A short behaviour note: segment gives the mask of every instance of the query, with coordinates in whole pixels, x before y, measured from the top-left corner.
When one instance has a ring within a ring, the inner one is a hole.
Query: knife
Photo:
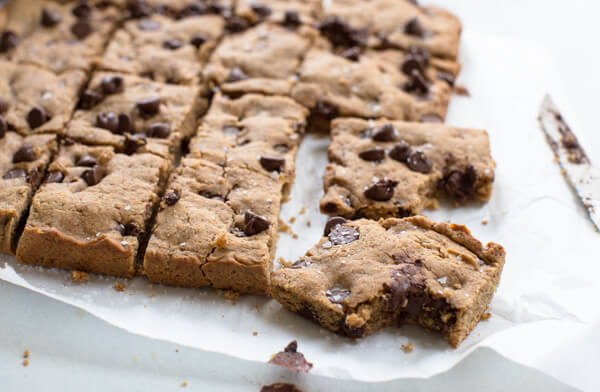
[[[583,206],[587,211],[597,231],[600,231],[600,171],[592,165],[590,159],[581,146],[575,135],[553,102],[550,96],[546,95],[542,104],[538,118],[542,130],[545,134],[548,143],[552,149],[557,160],[562,169],[561,171],[581,201]]]

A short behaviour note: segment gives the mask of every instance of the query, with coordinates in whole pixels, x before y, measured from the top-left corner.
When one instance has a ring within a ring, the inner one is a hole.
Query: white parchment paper
[[[191,290],[152,285],[142,278],[125,281],[126,291],[117,293],[113,288],[114,278],[95,276],[86,284],[72,284],[68,272],[21,266],[12,257],[0,256],[0,278],[80,308],[116,326],[137,334],[204,350],[219,352],[247,360],[264,362],[293,339],[297,339],[301,350],[314,365],[312,374],[374,382],[402,378],[429,377],[449,369],[479,347],[490,347],[511,360],[533,367],[574,386],[592,385],[600,352],[600,298],[598,294],[600,269],[597,247],[600,239],[573,194],[564,181],[538,126],[536,116],[544,94],[550,92],[562,108],[568,107],[568,101],[561,90],[559,76],[545,51],[529,43],[467,32],[464,36],[462,52],[463,71],[460,82],[468,87],[472,97],[455,97],[451,105],[448,124],[488,129],[494,157],[498,163],[494,195],[489,204],[456,209],[446,207],[425,213],[435,220],[446,220],[467,225],[480,240],[502,243],[508,253],[502,281],[491,307],[492,317],[480,323],[459,349],[453,350],[438,336],[414,327],[384,330],[358,342],[351,342],[286,311],[275,301],[254,296],[242,297],[234,304],[212,290]],[[302,146],[297,161],[297,179],[289,202],[284,205],[282,219],[287,222],[293,215],[296,219],[291,226],[298,239],[282,233],[277,255],[293,261],[318,241],[326,218],[318,213],[318,201],[322,193],[321,178],[325,164],[328,139],[308,136]],[[414,352],[403,354],[401,344],[414,343]]]

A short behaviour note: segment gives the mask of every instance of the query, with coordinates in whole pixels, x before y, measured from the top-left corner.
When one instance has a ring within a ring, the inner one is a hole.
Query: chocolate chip
[[[120,93],[124,91],[124,79],[120,76],[111,76],[102,79],[100,86],[104,94],[115,94]]]
[[[265,18],[271,14],[272,12],[271,8],[267,6],[262,4],[255,3],[251,5],[251,8],[254,13],[262,18]]]
[[[256,214],[248,209],[245,214],[245,222],[243,230],[245,235],[250,236],[257,234],[265,230],[270,226],[270,222],[265,218]]]
[[[113,133],[118,132],[119,122],[118,118],[116,114],[112,112],[104,113],[106,112],[101,112],[97,114],[96,121],[96,126],[100,128],[108,130]]]
[[[448,72],[443,71],[439,71],[436,76],[437,78],[446,82],[450,87],[454,86],[455,80],[453,75]]]
[[[404,31],[406,34],[421,38],[423,38],[425,33],[425,32],[421,24],[416,17],[412,17],[407,23],[404,28]]]
[[[8,125],[6,121],[4,119],[2,115],[0,115],[0,139],[4,137],[8,129]]]
[[[12,163],[28,162],[32,162],[38,159],[38,157],[34,150],[32,145],[26,144],[17,150],[13,156]]]
[[[413,69],[409,78],[409,81],[405,84],[404,89],[407,92],[412,93],[416,93],[422,95],[426,95],[429,91],[429,85],[424,76],[417,69]]]
[[[432,114],[427,114],[429,115],[425,115],[420,118],[420,122],[425,123],[442,123],[443,121],[438,115]]]
[[[90,21],[84,20],[80,20],[75,23],[71,26],[71,31],[76,38],[80,40],[84,39],[92,33],[92,27],[89,22]]]
[[[90,6],[87,4],[82,2],[72,9],[72,14],[78,18],[84,18],[82,19],[88,18],[91,14],[92,10]]]
[[[433,167],[432,161],[421,151],[415,151],[407,158],[406,162],[409,168],[414,171],[426,174],[431,172]]]
[[[76,166],[85,167],[92,167],[96,165],[97,164],[97,160],[92,156],[88,155],[83,156],[77,160],[76,165]]]
[[[190,44],[197,48],[198,48],[208,41],[208,37],[205,34],[199,33],[193,35],[190,41]]]
[[[170,50],[175,50],[180,48],[185,44],[181,41],[176,39],[168,39],[163,42],[163,47]]]
[[[407,54],[404,58],[403,62],[400,68],[402,72],[406,75],[411,76],[414,69],[415,70],[422,74],[424,71],[424,65],[422,59],[419,57],[411,54]]]
[[[240,81],[248,79],[248,77],[244,72],[243,70],[238,67],[233,67],[235,68],[232,68],[226,80],[227,83],[231,83]]]
[[[283,351],[275,354],[268,362],[297,372],[307,372],[313,367],[312,363],[308,362],[305,358],[303,354],[297,351],[297,342],[293,341]]]
[[[334,217],[330,217],[327,221],[324,228],[324,236],[328,236],[332,229],[336,228],[338,225],[342,225],[348,221],[342,217],[336,216]]]
[[[170,128],[168,124],[159,122],[158,123],[154,123],[148,126],[146,130],[146,134],[150,137],[155,138],[165,139],[166,138],[170,135]]]
[[[263,155],[259,157],[259,161],[262,167],[266,170],[270,172],[276,171],[277,172],[281,172],[285,165],[285,158],[279,156],[271,155]]]
[[[397,132],[392,123],[387,123],[378,127],[377,127],[372,130],[372,139],[375,141],[384,142],[388,142],[395,141],[397,136]]]
[[[226,30],[230,33],[236,33],[244,31],[250,27],[250,23],[244,18],[236,16],[235,16],[228,18],[226,24]]]
[[[215,14],[220,15],[226,18],[226,19],[231,17],[233,11],[232,11],[231,7],[227,7],[221,4],[215,3],[208,5],[208,12],[212,14]]]
[[[126,134],[126,136],[123,148],[125,154],[130,155],[134,154],[137,150],[139,148],[147,144],[146,135],[141,133],[137,133],[139,134],[134,134],[130,136]]]
[[[46,27],[51,27],[55,26],[61,22],[61,16],[57,13],[47,8],[42,8],[41,24]]]
[[[164,199],[167,206],[172,206],[176,204],[179,200],[181,195],[179,191],[177,190],[171,190],[166,192]]]
[[[129,133],[133,131],[133,120],[132,120],[130,115],[125,113],[122,113],[118,115],[118,130],[117,130],[119,134]]]
[[[134,222],[130,222],[125,225],[125,236],[138,236],[141,232],[141,231],[138,225]]]
[[[335,304],[342,304],[345,299],[350,296],[350,290],[342,288],[333,288],[331,289],[326,291],[325,293],[330,302],[334,303]]]
[[[157,97],[149,98],[139,101],[136,105],[140,113],[143,119],[148,119],[159,113],[159,108],[161,100]]]
[[[120,223],[115,226],[115,230],[121,234],[123,236],[125,236],[126,232],[126,226]]]
[[[385,291],[389,293],[388,299],[386,303],[386,310],[389,312],[395,312],[401,309],[405,305],[410,287],[410,281],[408,277],[399,275],[393,277],[389,283],[384,283],[383,286]]]
[[[138,27],[140,30],[147,31],[154,31],[159,30],[161,25],[158,21],[152,19],[148,19],[146,18],[139,21],[138,22]]]
[[[363,151],[358,154],[360,158],[366,161],[372,161],[370,162],[378,161],[382,161],[385,157],[385,150],[380,147],[376,147],[371,149],[365,150]]]
[[[19,43],[19,39],[15,32],[9,30],[5,30],[0,36],[0,53],[7,52],[17,47]]]
[[[96,106],[96,105],[102,101],[103,96],[97,92],[92,90],[87,90],[82,93],[79,104],[80,108],[85,110],[89,110]]]
[[[48,175],[45,180],[45,183],[60,183],[62,182],[64,178],[64,174],[62,172],[58,171],[50,171]]]
[[[4,98],[0,97],[0,114],[2,114],[8,111],[9,107],[9,103]]]
[[[24,169],[20,168],[16,168],[8,171],[4,174],[2,178],[5,179],[14,179],[23,177],[27,177],[27,173]]]
[[[297,28],[301,23],[301,19],[298,13],[299,12],[287,10],[289,11],[285,11],[284,16],[283,25],[288,28],[293,29]]]
[[[203,3],[194,3],[196,4],[191,4],[183,8],[180,12],[178,16],[179,18],[183,18],[196,15],[203,15],[207,13],[208,13],[208,9],[206,5]]]
[[[46,123],[50,119],[47,113],[44,108],[40,107],[34,107],[28,112],[26,119],[30,127],[33,129],[37,128],[42,125]]]
[[[390,200],[393,196],[394,192],[394,188],[398,185],[398,182],[396,181],[386,179],[382,179],[377,182],[373,184],[364,191],[364,195],[368,198],[372,200],[379,201],[386,201]]]
[[[444,189],[449,195],[460,201],[464,201],[471,195],[474,193],[478,175],[476,169],[470,164],[468,164],[463,171],[457,170],[452,170],[444,175]]]
[[[348,244],[359,239],[360,236],[358,231],[353,227],[349,226],[337,225],[332,228],[328,234],[329,241],[334,245],[343,245]]]
[[[320,116],[327,119],[331,119],[337,117],[339,114],[339,110],[337,106],[326,101],[318,101],[314,109],[315,113]]]
[[[298,269],[306,267],[310,265],[311,263],[312,262],[308,259],[300,259],[293,263],[289,268],[294,269]]]
[[[86,170],[82,173],[81,178],[83,178],[89,186],[93,186],[97,184],[101,181],[104,176],[104,170],[101,166],[95,165],[90,169]]]
[[[152,9],[150,5],[148,5],[146,1],[142,0],[130,0],[127,4],[127,8],[133,18],[138,18],[150,16],[152,13]]]
[[[349,60],[357,62],[359,60],[361,52],[360,48],[356,46],[348,48],[341,53],[341,56]]]
[[[328,38],[330,42],[337,46],[348,47],[358,46],[361,47],[365,47],[367,42],[368,35],[366,29],[356,29],[351,26],[338,17],[328,17],[317,26],[323,35]]]
[[[402,140],[390,150],[389,155],[394,160],[405,163],[412,152],[412,148],[403,140]]]

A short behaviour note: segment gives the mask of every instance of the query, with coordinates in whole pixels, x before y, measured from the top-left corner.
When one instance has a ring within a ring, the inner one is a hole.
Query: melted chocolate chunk
[[[265,218],[256,214],[248,209],[245,214],[245,222],[244,226],[243,231],[246,236],[251,236],[259,233],[265,230],[270,226],[270,222]]]
[[[148,119],[154,116],[159,113],[159,108],[161,100],[156,97],[152,97],[139,101],[136,105],[139,111],[142,118]]]
[[[266,385],[262,386],[260,392],[303,392],[295,386],[295,385],[287,383],[273,383],[275,384]]]
[[[8,110],[10,105],[9,105],[8,101],[1,97],[0,98],[0,114],[6,113]]]
[[[377,162],[378,162],[382,161],[385,157],[385,151],[382,147],[376,147],[371,149],[365,150],[363,151],[358,154],[360,158],[366,161]]]
[[[140,18],[150,16],[152,13],[152,7],[144,0],[129,0],[127,4],[127,8],[129,12],[133,18]]]
[[[2,178],[6,180],[10,179],[14,179],[23,177],[27,177],[27,173],[24,169],[20,168],[16,168],[8,171],[4,174]]]
[[[358,62],[360,58],[361,50],[358,46],[354,46],[344,50],[341,54],[341,56],[349,60],[356,62]]]
[[[397,136],[397,132],[392,123],[388,123],[377,127],[372,130],[372,136],[371,136],[374,141],[384,142],[388,142],[395,141]]]
[[[92,27],[88,20],[84,20],[82,19],[73,24],[71,28],[71,31],[76,38],[80,40],[82,40],[89,36],[93,31]]]
[[[30,127],[33,129],[37,128],[42,125],[46,123],[50,118],[45,109],[41,107],[34,107],[28,112],[26,119]]]
[[[164,139],[169,137],[170,133],[170,128],[168,124],[167,123],[157,122],[159,123],[154,123],[149,126],[146,131],[146,133],[149,137],[156,138]]]
[[[367,42],[368,35],[366,29],[356,29],[351,26],[338,17],[328,17],[317,26],[321,33],[333,44],[337,46],[348,47],[358,46],[359,47],[365,47]]]
[[[91,14],[92,10],[92,8],[87,4],[83,2],[79,2],[81,3],[79,4],[73,8],[72,13],[72,14],[78,18],[83,18],[81,19],[89,18]]]
[[[92,167],[96,165],[97,165],[97,161],[93,156],[89,155],[84,155],[77,160],[76,165],[76,166],[85,167]]]
[[[259,159],[261,166],[266,170],[270,172],[276,171],[277,172],[281,172],[285,166],[285,158],[279,156],[271,155],[262,155]]]
[[[41,24],[45,27],[51,27],[55,26],[60,23],[62,19],[60,15],[54,11],[51,10],[47,8],[43,8],[42,11],[41,20]]]
[[[410,77],[414,69],[419,73],[424,74],[425,64],[422,57],[414,55],[409,53],[405,56],[402,64],[400,68],[402,72],[406,75]]]
[[[89,186],[93,186],[98,184],[102,179],[104,177],[105,173],[103,168],[97,165],[95,165],[90,169],[86,170],[82,173],[81,178],[83,178]]]
[[[96,126],[100,128],[105,129],[113,133],[117,132],[119,126],[119,122],[118,117],[115,113],[109,112],[107,113],[103,112],[99,112],[96,117]]]
[[[424,29],[419,21],[416,17],[414,17],[408,21],[404,28],[404,31],[406,34],[421,38],[425,37],[425,33]]]
[[[197,48],[201,47],[204,43],[208,41],[209,38],[204,34],[202,33],[198,33],[193,35],[190,41],[190,44]]]
[[[469,163],[463,170],[451,170],[444,174],[443,183],[445,191],[452,197],[460,201],[464,201],[475,192],[475,187],[478,177],[476,169]]]
[[[414,93],[420,95],[426,95],[429,91],[429,84],[423,75],[420,71],[416,69],[412,69],[411,73],[409,77],[409,81],[405,84],[403,88],[406,92],[410,93]]]
[[[18,149],[13,156],[12,162],[15,163],[28,162],[32,162],[38,159],[38,157],[34,150],[32,145],[27,144]]]
[[[283,352],[280,352],[274,355],[269,362],[276,365],[292,370],[299,372],[307,372],[313,367],[312,363],[308,362],[305,358],[303,354],[297,351],[297,342],[292,340],[284,350]]]
[[[389,155],[394,160],[405,163],[412,152],[412,148],[403,140],[402,140],[390,150]]]
[[[350,290],[342,288],[333,288],[331,289],[326,291],[325,293],[330,302],[334,303],[335,304],[342,304],[345,299],[350,296]]]
[[[125,113],[122,113],[118,115],[118,133],[120,134],[129,133],[133,131],[133,121],[130,115]]]
[[[183,18],[196,15],[203,15],[208,13],[208,9],[206,5],[203,3],[199,2],[197,3],[188,5],[181,10],[178,16],[179,19]]]
[[[146,135],[141,133],[137,133],[130,136],[126,134],[126,136],[123,148],[125,154],[130,155],[134,154],[137,150],[139,148],[147,144]]]
[[[126,226],[120,223],[115,226],[114,230],[118,232],[123,236],[125,236],[126,232]]]
[[[80,98],[79,107],[85,110],[89,110],[96,106],[96,105],[102,101],[103,96],[97,92],[92,90],[87,90],[82,93]]]
[[[265,18],[269,16],[272,12],[271,8],[266,5],[257,3],[255,3],[251,5],[251,7],[252,11],[257,15],[262,18]]]
[[[172,206],[176,204],[179,200],[181,196],[180,192],[177,190],[171,190],[166,192],[164,199],[167,206]]]
[[[341,225],[337,225],[331,229],[328,235],[330,242],[334,245],[343,245],[348,244],[355,241],[359,239],[360,235],[358,231],[354,227]]]
[[[318,115],[326,119],[333,119],[339,115],[339,110],[337,106],[326,101],[318,101],[313,111]]]
[[[228,18],[225,26],[226,30],[230,33],[237,33],[242,32],[246,30],[250,27],[250,23],[244,18],[236,16],[231,16],[233,17]]]
[[[0,36],[0,53],[7,52],[15,48],[19,45],[19,39],[16,33],[9,30],[5,30]]]
[[[168,39],[163,42],[163,47],[170,50],[175,50],[180,48],[185,45],[184,44],[182,41],[175,39]]]
[[[141,232],[141,231],[138,225],[134,222],[130,222],[125,225],[125,236],[138,236]]]
[[[324,228],[324,236],[328,236],[331,231],[339,225],[342,225],[348,221],[345,218],[337,216],[333,217],[331,217],[328,219]]]
[[[432,161],[421,151],[413,151],[407,159],[406,163],[411,170],[422,173],[427,174],[432,171],[433,165]]]
[[[386,179],[382,179],[368,187],[364,192],[365,197],[375,201],[388,201],[393,197],[394,193],[394,189],[399,183],[396,181]]]
[[[120,93],[124,91],[124,81],[122,77],[118,76],[113,76],[109,77],[103,78],[100,84],[101,90],[102,88],[103,93],[108,95]]]
[[[294,29],[298,27],[302,22],[298,12],[294,11],[286,11],[284,15],[283,26],[288,27],[286,28]]]
[[[63,173],[59,171],[50,171],[45,181],[45,183],[60,183],[64,180],[64,176],[65,177]]]

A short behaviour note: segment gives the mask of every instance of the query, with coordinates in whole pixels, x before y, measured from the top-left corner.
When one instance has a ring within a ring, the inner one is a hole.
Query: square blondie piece
[[[61,146],[59,154],[49,168],[45,182],[34,196],[28,220],[17,248],[17,260],[26,264],[52,267],[126,277],[132,277],[136,270],[136,258],[140,249],[140,244],[146,236],[150,219],[160,200],[159,194],[163,188],[170,166],[170,161],[149,153],[130,155],[117,153],[110,147],[94,147],[75,144]]]
[[[206,15],[192,16],[177,20],[156,14],[150,17],[126,22],[123,28],[118,30],[113,36],[99,65],[100,69],[115,72],[133,74],[147,77],[153,80],[164,83],[187,85],[198,84],[203,65],[216,45],[218,38],[222,35],[225,21],[222,17],[215,15]]]
[[[206,81],[212,86],[217,86],[224,92],[228,94],[259,93],[277,95],[288,95],[295,79],[295,75],[302,59],[312,42],[317,31],[310,27],[304,26],[291,30],[279,25],[264,23],[248,29],[242,32],[225,36],[213,54],[203,73]]]
[[[321,0],[238,0],[236,8],[236,15],[244,18],[253,24],[266,21],[268,22],[280,24],[288,28],[293,29],[302,24],[309,25],[315,24],[322,14]]]
[[[439,331],[455,349],[470,333],[485,313],[499,282],[505,259],[505,250],[495,242],[483,245],[469,233],[466,227],[447,223],[435,223],[422,216],[402,219],[391,218],[377,222],[363,219],[351,222],[337,216],[328,220],[323,238],[297,262],[272,274],[272,296],[288,309],[312,320],[332,331],[353,338],[363,337],[389,325],[417,324],[428,329]]]
[[[80,2],[71,2],[62,4],[58,1],[11,1],[6,8],[1,11],[4,17],[0,19],[0,33],[2,37],[0,48],[0,57],[19,63],[33,64],[57,73],[72,70],[90,71],[103,52],[105,45],[116,26],[120,16],[117,8],[109,6],[98,7]]]
[[[223,289],[232,289],[241,293],[268,294],[269,281],[278,233],[278,219],[281,201],[282,184],[271,177],[241,168],[224,168],[211,162],[194,158],[184,158],[181,165],[170,181],[147,248],[144,261],[144,274],[153,282],[188,287],[199,287],[210,286]]]
[[[452,91],[451,85],[460,71],[459,63],[431,58],[424,52],[414,49],[408,52],[392,49],[379,51],[367,50],[349,55],[344,51],[338,53],[326,43],[324,48],[318,45],[307,53],[298,72],[298,80],[292,88],[292,98],[311,109],[311,131],[328,132],[330,120],[337,117],[386,118],[406,121],[425,122],[441,122],[445,119]]]
[[[23,223],[28,211],[32,196],[46,173],[46,169],[57,149],[56,139],[55,135],[36,135],[25,137],[17,133],[6,130],[6,123],[0,114],[0,253],[14,254],[19,233],[19,227]]]
[[[189,144],[190,155],[209,161],[224,167],[244,168],[262,175],[266,175],[284,183],[286,189],[293,181],[295,173],[295,158],[306,124],[307,110],[289,98],[278,96],[266,96],[255,94],[248,94],[236,99],[231,99],[218,93],[214,98],[210,109],[201,124],[196,135]]]
[[[181,141],[190,138],[195,131],[196,121],[202,107],[198,87],[171,85],[157,82],[138,76],[104,72],[97,72],[93,77],[86,91],[82,94],[78,109],[64,132],[65,136],[82,143],[93,145],[106,145],[115,147],[118,151],[127,153],[148,151],[164,157],[170,156],[180,147]]]
[[[84,71],[68,71],[58,74],[42,69],[36,66],[17,64],[0,60],[0,112],[7,124],[8,128],[12,129],[25,136],[34,133],[60,133],[66,125],[77,102],[79,91],[87,80]]]
[[[486,131],[453,127],[434,123],[428,124],[363,120],[359,119],[337,119],[332,122],[332,142],[328,151],[330,163],[326,168],[324,176],[324,186],[325,194],[321,200],[321,209],[324,213],[349,217],[365,217],[376,219],[383,217],[403,217],[420,213],[425,208],[434,208],[438,206],[438,199],[445,196],[460,204],[471,201],[486,202],[491,196],[493,185],[495,163],[490,154],[489,138]]]
[[[330,0],[324,10],[325,17],[320,23],[332,34],[340,30],[351,31],[355,34],[362,34],[367,37],[367,44],[372,47],[385,48],[393,47],[407,50],[411,45],[427,49],[433,56],[452,60],[456,60],[458,56],[460,38],[462,27],[460,20],[454,15],[446,10],[433,6],[420,6],[410,0]]]

